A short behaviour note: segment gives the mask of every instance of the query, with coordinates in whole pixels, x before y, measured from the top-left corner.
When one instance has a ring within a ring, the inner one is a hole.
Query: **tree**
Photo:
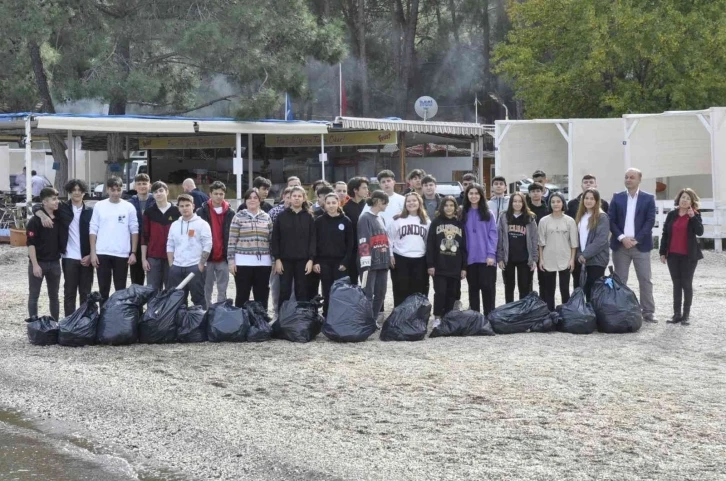
[[[512,79],[518,99],[523,100],[527,117],[616,117],[629,112],[658,112],[666,110],[701,109],[726,102],[726,86],[722,80],[726,74],[726,38],[722,26],[726,20],[726,1],[648,0],[627,0],[616,2],[608,0],[527,0],[511,3],[509,12],[513,26],[505,44],[500,44],[495,50],[496,71]]]

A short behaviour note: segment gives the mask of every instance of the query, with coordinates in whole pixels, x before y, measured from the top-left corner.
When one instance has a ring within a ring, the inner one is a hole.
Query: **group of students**
[[[376,176],[381,190],[370,192],[368,178],[358,177],[331,185],[321,180],[314,185],[317,202],[311,205],[298,177],[290,177],[276,208],[266,201],[272,185],[268,179],[257,177],[236,213],[225,199],[226,186],[218,181],[209,185],[209,197],[197,189],[192,179],[186,180],[174,206],[168,199],[168,185],[140,173],[135,179],[136,194],[128,201],[122,200],[122,180],[112,176],[106,183],[108,197],[91,208],[82,201],[88,189],[84,181],[73,179],[65,186],[70,200],[59,203],[56,190],[44,187],[27,228],[30,294],[27,307],[31,316],[37,315],[37,304],[42,282],[46,278],[52,317],[59,319],[58,295],[61,267],[64,275],[64,315],[74,312],[78,294],[82,303],[89,297],[95,268],[103,302],[108,298],[112,280],[116,291],[125,288],[129,265],[133,283],[146,283],[160,289],[175,288],[190,272],[196,275],[185,288],[194,304],[208,307],[216,284],[218,302],[226,299],[230,274],[236,283],[235,303],[239,308],[251,298],[267,307],[270,295],[275,312],[294,294],[298,301],[309,300],[322,291],[324,316],[333,282],[345,276],[362,287],[380,321],[390,273],[395,308],[413,293],[428,295],[433,283],[435,324],[460,303],[462,279],[468,280],[469,308],[487,313],[494,309],[498,267],[502,272],[506,303],[513,302],[516,287],[521,298],[531,292],[536,271],[543,300],[554,311],[557,283],[563,304],[570,299],[570,276],[575,287],[582,286],[589,300],[594,281],[604,275],[612,250],[616,272],[626,281],[630,262],[634,262],[641,290],[641,304],[645,320],[655,322],[649,260],[654,219],[654,196],[638,190],[642,174],[634,168],[625,173],[626,191],[615,195],[610,205],[600,197],[594,175],[582,177],[583,194],[567,203],[561,194],[547,190],[545,173],[536,171],[527,193],[507,194],[506,179],[494,176],[490,200],[474,174],[465,174],[460,197],[437,195],[435,178],[418,169],[407,175],[409,188],[402,194],[395,193],[395,175],[387,169]],[[663,261],[667,263],[674,282],[674,322],[689,323],[693,273],[701,253],[695,238],[703,233],[696,193],[685,188],[675,201],[679,207],[668,215],[660,248]]]

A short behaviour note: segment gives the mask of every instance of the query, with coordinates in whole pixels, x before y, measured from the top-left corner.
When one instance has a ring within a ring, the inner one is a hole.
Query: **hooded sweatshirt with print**
[[[173,265],[180,267],[189,267],[200,263],[203,252],[211,253],[212,247],[212,236],[211,229],[208,223],[194,213],[190,220],[186,221],[181,217],[172,224],[167,239],[167,253],[174,253],[174,258]]]

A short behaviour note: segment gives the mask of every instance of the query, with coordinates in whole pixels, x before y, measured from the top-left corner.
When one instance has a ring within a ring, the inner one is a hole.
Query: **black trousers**
[[[435,275],[433,278],[434,294],[434,307],[433,312],[435,317],[442,317],[454,308],[454,304],[457,299],[457,294],[460,295],[461,278],[459,278]]]
[[[97,275],[99,288],[99,292],[102,297],[102,303],[105,303],[109,296],[112,278],[115,292],[126,288],[126,284],[128,268],[128,258],[105,255],[98,255],[99,265],[97,269]]]
[[[415,258],[408,258],[394,253],[395,263],[395,268],[391,269],[391,277],[394,301],[394,307],[398,306],[409,296],[415,293],[420,293],[426,296],[428,295],[428,277],[426,259],[425,257]]]
[[[295,295],[297,301],[309,301],[307,290],[307,281],[305,273],[305,266],[308,260],[286,260],[282,259],[283,268],[283,272],[280,279],[280,293],[278,305],[278,310],[285,301],[289,300],[292,294],[293,280],[294,280]]]
[[[347,267],[347,274],[350,278],[352,284],[357,285],[359,284],[359,274],[357,256],[357,249],[353,256],[351,261]]]
[[[470,309],[481,312],[480,295],[484,310],[484,314],[488,314],[494,309],[495,303],[497,268],[495,265],[489,266],[485,263],[477,263],[473,264],[469,264],[467,270],[467,280],[469,288],[469,301]]]
[[[243,307],[250,297],[251,291],[255,301],[259,303],[266,309],[268,308],[268,302],[270,290],[269,281],[272,267],[268,266],[237,266],[235,276],[234,276],[236,288],[235,307]]]
[[[579,287],[581,287],[580,284],[580,279],[582,268],[582,264],[576,260],[574,270],[572,271],[573,291]]]
[[[519,299],[521,299],[531,292],[532,280],[532,272],[526,260],[522,262],[511,262],[507,263],[503,271],[505,287],[505,302],[510,303],[514,301],[515,278],[516,276],[516,282],[519,292]]]
[[[137,262],[129,267],[131,283],[133,284],[144,285],[145,279],[145,272],[143,268],[143,262],[142,264],[141,259],[140,240],[135,255]]]
[[[38,316],[38,302],[42,285],[43,279],[45,279],[49,300],[50,315],[57,321],[59,320],[59,287],[61,275],[61,270],[60,263],[57,261],[37,261],[42,271],[41,277],[36,277],[33,273],[33,268],[32,263],[28,261],[29,296],[28,299],[28,311],[30,317]]]
[[[312,298],[318,294],[320,289],[321,277],[320,275],[313,271],[306,276],[307,288],[307,293],[310,298]]]
[[[591,291],[595,281],[604,276],[606,268],[601,266],[586,266],[585,268],[586,276],[585,285],[582,287],[586,295],[586,299],[590,302],[591,296]],[[578,278],[578,285],[579,283],[579,276]],[[576,265],[576,270],[578,270],[577,267]],[[581,267],[579,270],[581,271]]]
[[[681,307],[683,313],[690,313],[693,295],[693,279],[698,261],[693,261],[689,260],[688,256],[670,253],[667,257],[667,264],[673,284],[673,303],[674,313],[681,314]]]
[[[551,272],[547,271],[541,272],[541,276],[540,278],[542,283],[541,290],[541,297],[547,304],[550,311],[555,311],[555,293],[557,281],[559,277],[559,287],[563,305],[569,300],[570,296],[569,285],[570,273],[570,269],[566,269],[558,272],[556,271]]]
[[[321,260],[318,262],[320,266],[320,279],[322,288],[323,304],[323,315],[327,316],[330,292],[333,282],[338,279],[349,276],[349,272],[339,270],[342,259],[331,259],[327,260]]]
[[[184,304],[187,305],[188,298],[191,296],[192,304],[196,306],[202,306],[205,310],[207,307],[205,293],[205,280],[206,272],[200,272],[198,263],[193,265],[184,267],[172,265],[169,269],[168,278],[169,285],[176,287],[191,273],[195,274],[191,281],[184,287]]]
[[[76,309],[76,296],[80,294],[80,304],[85,303],[91,291],[93,280],[94,269],[92,265],[87,266],[83,266],[80,260],[65,258],[61,260],[64,279],[64,316],[70,316]]]

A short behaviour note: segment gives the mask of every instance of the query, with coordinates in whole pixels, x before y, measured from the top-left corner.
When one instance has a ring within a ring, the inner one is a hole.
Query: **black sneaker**
[[[679,314],[674,314],[674,315],[670,320],[666,321],[667,323],[672,324],[681,323],[682,321],[681,315]]]

